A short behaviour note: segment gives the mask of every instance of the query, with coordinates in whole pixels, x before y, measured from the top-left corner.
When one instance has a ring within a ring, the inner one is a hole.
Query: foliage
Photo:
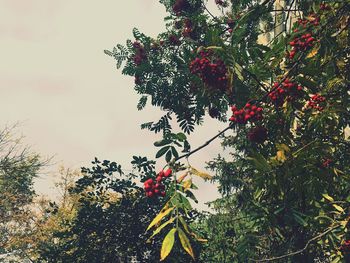
[[[193,256],[190,244],[201,238],[190,229],[183,238],[192,209],[189,199],[197,200],[189,190],[194,188],[192,181],[183,180],[194,172],[191,166],[182,164],[180,160],[197,152],[228,130],[233,131],[223,139],[223,146],[231,151],[232,158],[226,159],[219,157],[208,164],[216,173],[215,179],[223,196],[215,206],[217,213],[206,217],[202,226],[192,225],[209,238],[207,249],[203,253],[206,262],[242,262],[251,261],[310,262],[327,259],[337,262],[346,260],[347,250],[343,248],[347,244],[350,201],[349,182],[349,141],[346,137],[345,131],[349,124],[349,1],[333,1],[326,3],[319,1],[288,1],[285,7],[279,7],[280,1],[216,1],[220,13],[216,17],[208,8],[205,1],[170,0],[162,2],[170,14],[166,19],[167,31],[153,39],[134,29],[135,42],[128,40],[123,52],[125,61],[122,73],[135,77],[135,91],[142,95],[138,108],[143,109],[148,101],[166,112],[159,122],[147,122],[141,126],[156,132],[163,131],[163,137],[156,147],[162,147],[157,154],[157,158],[165,157],[166,164],[174,171],[173,181],[168,184],[166,197],[160,201],[165,204],[155,219],[171,228],[163,234],[162,260],[173,246],[174,236],[178,235],[184,250]],[[176,147],[183,147],[184,140],[177,138],[171,123],[173,115],[184,133],[190,134],[197,124],[202,124],[205,114],[220,121],[227,121],[228,108],[234,105],[229,127],[199,147],[180,156],[176,154]],[[256,116],[258,106],[263,116]],[[188,172],[183,176],[177,176],[183,170]],[[116,63],[120,66],[121,60],[119,55]],[[269,40],[269,35],[274,33],[274,37]]]
[[[42,222],[35,235],[39,238],[34,244],[38,262],[130,262],[137,260],[143,262],[155,262],[159,257],[160,244],[159,240],[149,241],[149,234],[144,232],[147,226],[160,208],[160,202],[156,200],[150,200],[144,196],[143,190],[129,178],[133,175],[124,174],[119,164],[105,160],[101,161],[94,159],[92,168],[82,168],[82,172],[77,179],[77,173],[64,170],[60,185],[63,194],[61,200],[57,203],[50,203],[45,210],[46,216],[41,218]],[[153,172],[152,162],[143,157],[134,157],[135,172],[146,173]],[[183,258],[187,262],[186,255],[174,251],[166,262],[174,262],[174,258]]]
[[[35,195],[33,188],[33,179],[38,176],[41,169],[45,164],[38,154],[32,152],[29,148],[22,145],[21,138],[15,135],[15,127],[4,128],[0,133],[0,223],[0,254],[13,254],[23,256],[28,248],[28,244],[21,242],[22,240],[27,238],[32,228],[32,213],[30,205]]]

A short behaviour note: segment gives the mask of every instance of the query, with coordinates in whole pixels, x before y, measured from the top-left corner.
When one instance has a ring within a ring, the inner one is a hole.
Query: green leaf
[[[178,218],[181,223],[183,226],[185,231],[189,234],[190,234],[190,231],[186,222],[182,216],[179,216]]]
[[[178,235],[181,243],[186,252],[194,259],[194,255],[192,247],[188,238],[181,228],[179,228],[178,231]]]
[[[168,139],[164,139],[156,142],[154,142],[154,146],[159,147],[166,145],[171,143],[172,141]]]
[[[307,227],[307,223],[302,217],[295,213],[293,213],[293,216],[296,221],[301,225],[305,227],[306,225]]]
[[[173,158],[178,158],[179,156],[179,155],[175,147],[172,146],[171,149],[172,155],[175,157]]]
[[[242,82],[244,79],[243,74],[243,70],[242,66],[237,63],[235,63],[235,72],[239,80],[240,79]]]
[[[162,148],[157,152],[156,157],[157,158],[158,158],[164,155],[170,148],[170,146],[166,146]]]
[[[184,133],[177,133],[176,135],[178,140],[180,141],[184,141],[188,138],[187,137]]]
[[[177,230],[176,228],[172,228],[165,237],[162,243],[161,252],[161,256],[160,260],[163,261],[170,253],[173,247],[175,239],[175,234]]]
[[[271,171],[271,168],[269,164],[262,154],[261,154],[258,152],[251,150],[251,153],[249,157],[246,158],[250,160],[251,160],[257,169],[264,172],[268,172]]]
[[[172,152],[169,150],[166,155],[165,158],[167,163],[169,163],[171,160],[172,156]]]
[[[169,208],[160,212],[152,221],[149,226],[148,226],[146,230],[148,231],[150,229],[155,225],[158,223],[174,209],[174,207],[170,207],[172,208]]]

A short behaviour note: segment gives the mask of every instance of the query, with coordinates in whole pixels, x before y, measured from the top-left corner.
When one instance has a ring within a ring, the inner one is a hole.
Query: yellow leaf
[[[170,207],[172,208],[169,208],[160,212],[152,221],[148,227],[147,226],[147,231],[152,228],[152,227],[158,223],[167,215],[174,209],[174,207]]]
[[[204,172],[201,172],[196,169],[192,167],[191,168],[191,174],[196,175],[206,180],[211,180],[212,178],[213,177],[208,174]]]
[[[147,241],[148,242],[156,235],[165,227],[170,224],[175,220],[175,217],[173,217],[167,221],[160,226],[155,230],[151,236]]]
[[[188,238],[184,232],[183,232],[181,228],[179,228],[178,231],[178,235],[181,243],[186,252],[194,259],[194,253],[192,247]]]
[[[315,46],[308,54],[306,57],[307,58],[312,58],[313,57],[317,54],[320,47],[321,46]]]
[[[338,205],[334,204],[333,203],[333,207],[337,210],[342,213],[344,212],[344,209]]]
[[[208,242],[208,240],[206,239],[201,238],[196,235],[195,233],[191,233],[191,234],[197,241],[202,242]]]
[[[188,180],[187,180],[183,182],[183,186],[185,191],[189,189],[192,185],[192,180],[190,179]]]
[[[213,50],[223,50],[223,48],[218,46],[209,46],[207,47],[206,48],[206,49]]]
[[[289,152],[290,150],[290,148],[285,144],[276,144],[276,148],[279,150],[284,150],[282,151]]]
[[[283,150],[279,150],[278,152],[277,150],[276,159],[278,161],[283,162],[287,159],[285,155]]]
[[[179,177],[177,180],[178,183],[181,183],[185,178],[188,174],[188,172],[186,172],[186,173]]]
[[[170,253],[172,249],[174,244],[176,228],[172,228],[165,237],[162,243],[161,252],[161,256],[160,260],[163,261]]]
[[[331,202],[334,202],[334,199],[330,196],[327,194],[322,194],[322,196],[326,199]]]

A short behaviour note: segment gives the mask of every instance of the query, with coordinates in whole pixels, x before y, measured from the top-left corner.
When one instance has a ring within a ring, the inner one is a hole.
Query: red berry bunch
[[[263,143],[267,138],[268,132],[266,128],[261,126],[257,126],[259,127],[255,127],[248,132],[247,137],[249,141],[259,144]]]
[[[321,3],[320,6],[320,10],[325,11],[329,10],[332,8],[330,6],[324,3]]]
[[[282,106],[286,98],[288,100],[292,100],[292,99],[300,96],[303,90],[303,87],[294,82],[292,82],[287,78],[281,83],[277,82],[273,84],[273,89],[268,95],[272,102],[277,106]]]
[[[134,63],[138,66],[144,61],[148,59],[147,58],[146,52],[144,48],[141,44],[140,42],[136,41],[133,43],[133,47],[135,50],[135,54],[133,58]]]
[[[173,6],[172,7],[174,13],[178,16],[182,14],[184,12],[188,11],[190,8],[191,7],[188,1],[189,0],[176,0]]]
[[[347,254],[350,253],[350,240],[345,240],[343,244],[341,245],[340,249],[342,252]]]
[[[136,75],[134,79],[134,83],[137,85],[141,85],[142,84],[142,80],[141,80],[140,76],[138,76]]]
[[[174,46],[179,46],[181,43],[180,38],[179,40],[178,36],[174,35],[170,35],[168,39],[170,44]]]
[[[187,17],[184,21],[184,28],[182,32],[182,34],[184,37],[195,38],[194,29],[193,30],[193,25],[192,21],[188,18]]]
[[[289,44],[292,48],[292,49],[289,53],[289,59],[293,59],[297,52],[300,51],[305,51],[312,47],[314,43],[315,40],[310,33],[306,33],[308,34],[304,34],[300,37],[295,37]]]
[[[164,184],[162,184],[163,179],[166,178],[170,177],[172,174],[172,170],[170,169],[165,170],[167,171],[163,171],[163,170],[158,173],[155,181],[151,178],[145,181],[144,183],[144,187],[146,194],[146,196],[151,198],[152,197],[160,196],[163,197],[166,195],[165,188]]]
[[[325,97],[318,94],[316,94],[312,96],[308,102],[307,107],[313,109],[317,109],[315,110],[322,111],[324,108],[326,99]]]
[[[332,159],[327,158],[323,160],[322,163],[322,167],[325,168],[329,168],[333,161],[332,160]]]
[[[227,72],[227,68],[222,60],[214,56],[213,52],[209,51],[199,51],[199,57],[195,58],[190,64],[190,70],[192,74],[196,74],[201,78],[203,82],[209,86],[218,88],[224,90],[226,89],[228,84]]]
[[[248,121],[253,122],[261,120],[263,118],[262,114],[263,110],[263,108],[252,105],[248,102],[242,109],[238,109],[236,106],[232,106],[231,109],[233,113],[229,120],[236,123],[241,124],[246,124]]]
[[[309,26],[318,26],[320,21],[319,17],[315,14],[310,14],[312,15],[309,15],[307,19],[303,19],[299,18],[297,22],[297,25],[302,26],[300,27],[305,28]]]

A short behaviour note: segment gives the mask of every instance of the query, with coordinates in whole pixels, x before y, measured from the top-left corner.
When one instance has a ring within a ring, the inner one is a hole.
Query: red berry
[[[153,185],[153,179],[149,178],[151,179],[147,179],[144,183],[146,186],[146,184],[151,185]]]
[[[154,196],[154,193],[151,191],[147,192],[146,191],[146,196],[150,198]]]
[[[157,176],[156,180],[158,183],[162,181],[163,178],[161,176]]]
[[[171,176],[172,172],[172,171],[170,168],[168,169],[164,172],[164,176],[167,177]]]

